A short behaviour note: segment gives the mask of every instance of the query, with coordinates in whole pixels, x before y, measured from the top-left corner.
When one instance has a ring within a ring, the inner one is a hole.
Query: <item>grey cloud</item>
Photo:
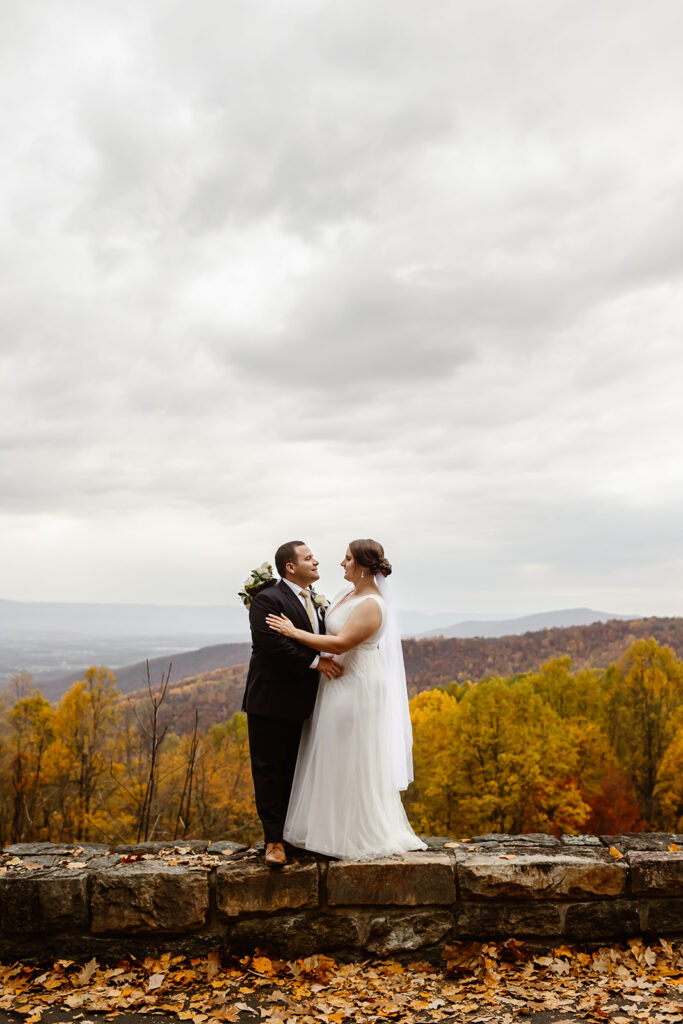
[[[300,387],[316,389],[325,386],[334,392],[367,396],[409,376],[421,380],[446,375],[472,358],[472,343],[460,334],[457,311],[450,306],[448,295],[434,297],[423,290],[403,284],[369,269],[367,275],[331,275],[311,287],[307,299],[292,316],[286,330],[272,341],[264,338],[230,354],[230,360],[248,373],[276,379],[282,386],[297,383]]]
[[[132,526],[141,516],[174,551],[188,543],[201,570],[184,563],[182,582],[195,594],[210,586],[219,547],[223,575],[262,560],[264,538],[307,529],[327,543],[356,531],[386,536],[405,575],[403,604],[511,611],[591,601],[610,586],[615,610],[639,610],[659,590],[672,602],[663,564],[680,555],[675,525],[683,488],[676,466],[683,430],[677,384],[681,372],[678,225],[683,175],[677,138],[683,75],[679,49],[682,10],[677,2],[566,4],[563,0],[363,5],[183,3],[121,3],[109,8],[75,1],[56,8],[5,5],[3,92],[13,100],[0,113],[4,232],[0,250],[6,299],[1,313],[3,565],[18,589],[33,555],[26,539],[38,518],[35,540],[54,552],[61,523],[77,521],[68,543],[74,562],[105,533],[117,581],[144,577],[149,541]],[[439,568],[425,580],[424,550],[414,541],[427,529]]]

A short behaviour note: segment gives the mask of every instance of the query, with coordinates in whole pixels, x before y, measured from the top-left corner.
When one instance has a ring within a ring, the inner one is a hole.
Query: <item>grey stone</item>
[[[553,836],[542,833],[531,833],[519,835],[512,835],[501,833],[490,833],[479,836],[475,836],[471,838],[471,843],[488,843],[493,842],[501,844],[507,844],[512,843],[518,846],[529,845],[547,847],[559,845],[559,840]]]
[[[216,904],[221,918],[230,918],[245,913],[273,912],[288,908],[317,907],[319,901],[317,864],[314,859],[308,862],[290,862],[280,869],[271,870],[260,860],[256,862],[241,861],[235,864],[228,862],[216,868]]]
[[[207,840],[189,840],[185,841],[179,840],[165,841],[150,841],[133,844],[122,844],[115,847],[115,851],[121,854],[128,855],[150,853],[158,853],[162,851],[172,852],[176,852],[180,849],[196,852],[202,852],[206,850],[209,844]]]
[[[576,835],[564,834],[561,838],[561,845],[574,848],[579,847],[601,847],[602,845],[600,838],[594,835]]]
[[[42,856],[47,856],[61,858],[71,855],[80,860],[87,859],[110,852],[110,846],[103,844],[78,843],[64,844],[42,843],[25,843],[13,844],[4,848],[3,853],[12,856],[27,857],[32,859]]]
[[[448,837],[420,836],[419,837],[426,845],[429,850],[440,851],[452,845],[450,844],[464,845],[452,838]]]
[[[662,900],[658,899],[640,901],[641,921],[641,931],[645,933],[654,934],[658,936],[675,935],[683,935],[683,898]]]
[[[630,833],[614,835],[607,835],[599,837],[606,847],[613,846],[623,853],[634,851],[653,851],[657,850],[666,851],[669,845],[673,844],[680,845],[683,849],[683,836],[678,834],[660,833]]]
[[[457,862],[457,872],[461,895],[465,899],[477,898],[486,899],[512,898],[553,899],[599,896],[617,896],[625,891],[627,876],[626,864],[611,858],[607,851],[595,851],[589,856],[580,856],[575,853],[562,853],[549,857],[543,854],[515,855],[515,859],[505,859],[494,854],[478,853]]]
[[[73,856],[48,856],[44,855],[28,856],[21,858],[21,863],[12,864],[10,859],[1,863],[6,870],[6,877],[24,878],[30,875],[42,876],[56,872],[68,872],[80,870],[90,871],[118,864],[120,857],[116,854],[92,854],[88,857],[79,855]],[[81,868],[73,868],[76,864],[84,866]]]
[[[683,896],[683,849],[679,851],[654,850],[629,852],[628,856],[631,872],[631,887],[634,895]]]
[[[562,922],[560,908],[554,903],[536,902],[532,904],[496,903],[466,903],[458,906],[455,913],[455,934],[457,939],[476,939],[507,938],[521,936],[535,936],[539,937],[560,936],[562,932]]]
[[[6,871],[15,874],[25,874],[27,870],[31,870],[35,865],[39,865],[41,869],[55,868],[59,865],[61,861],[67,859],[59,856],[50,856],[42,854],[20,857],[21,863],[15,865],[10,862],[17,858],[13,857],[4,860],[1,862]],[[77,858],[69,858],[74,860]]]
[[[263,917],[238,920],[229,928],[226,944],[230,951],[236,953],[248,953],[257,948],[263,948],[275,954],[291,958],[306,956],[316,953],[332,953],[340,950],[360,951],[358,923],[353,915],[326,914],[312,917],[304,915],[285,916],[271,915]]]
[[[93,933],[162,932],[176,933],[201,927],[205,921],[209,906],[208,879],[206,873],[166,864],[159,861],[142,861],[131,864],[120,864],[112,869],[93,873],[90,903],[92,918],[91,928]]]
[[[406,951],[414,951],[438,945],[451,937],[453,930],[453,919],[451,914],[445,911],[428,911],[421,910],[410,913],[403,912],[378,916],[369,921],[369,926],[363,938],[363,947],[369,952],[384,956]]]
[[[84,870],[76,869],[72,871],[53,872],[49,874],[33,872],[20,875],[0,877],[0,929],[4,935],[41,934],[45,932],[84,929],[88,927],[87,876]]]
[[[599,941],[640,934],[640,921],[637,902],[628,900],[611,901],[594,901],[569,905],[566,909],[565,936],[571,940],[584,942]]]
[[[456,896],[454,871],[451,861],[446,852],[410,852],[392,857],[379,858],[369,861],[353,861],[347,860],[330,862],[327,877],[327,900],[330,905],[345,905],[354,906],[374,904],[389,905],[409,905],[454,904]]]
[[[248,848],[244,845],[226,840],[222,840],[209,843],[208,852],[211,854],[222,854],[226,851],[230,851],[232,853],[239,853],[246,852]]]

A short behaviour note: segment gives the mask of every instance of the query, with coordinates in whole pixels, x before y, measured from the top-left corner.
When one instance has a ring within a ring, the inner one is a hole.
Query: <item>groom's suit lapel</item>
[[[292,610],[291,617],[296,620],[301,629],[311,632],[311,625],[304,607],[299,599],[285,582],[280,581],[277,586],[284,599]]]

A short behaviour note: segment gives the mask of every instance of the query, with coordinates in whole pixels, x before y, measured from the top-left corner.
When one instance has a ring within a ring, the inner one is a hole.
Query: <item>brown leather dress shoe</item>
[[[278,868],[283,866],[287,863],[287,859],[283,843],[279,842],[276,843],[266,843],[265,864],[272,868]]]

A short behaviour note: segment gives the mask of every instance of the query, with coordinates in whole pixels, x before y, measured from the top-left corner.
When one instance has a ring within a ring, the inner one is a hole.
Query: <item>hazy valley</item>
[[[235,664],[235,650],[225,651],[225,661],[185,671],[181,666],[198,661],[185,655],[206,648],[233,648],[249,641],[248,618],[244,609],[236,606],[179,606],[103,604],[74,604],[51,602],[20,602],[0,600],[0,686],[8,681],[13,673],[24,670],[32,674],[50,699],[57,699],[91,664],[105,665],[117,671],[123,689],[130,689],[129,682],[139,683],[146,659],[174,659],[176,676]],[[471,613],[398,611],[403,637],[437,637],[454,638],[499,637],[550,628],[580,625],[624,617],[579,607],[521,617],[503,617],[492,620]],[[240,660],[246,660],[249,654],[240,652]]]

